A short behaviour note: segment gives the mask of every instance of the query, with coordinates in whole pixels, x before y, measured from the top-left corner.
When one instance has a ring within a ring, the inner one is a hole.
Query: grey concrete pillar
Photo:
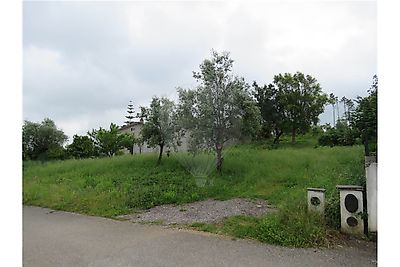
[[[368,231],[371,232],[377,232],[377,163],[372,161],[368,162],[368,166],[367,163],[367,158],[366,160],[366,168],[365,166],[366,174],[366,196],[367,202],[368,224]]]
[[[376,156],[366,156],[364,157],[365,159],[365,167],[369,166],[371,163],[376,163],[377,161],[377,160]]]
[[[363,187],[359,186],[349,185],[339,185],[336,187],[340,193],[340,203],[341,225],[341,231],[345,233],[358,235],[362,235],[364,232],[364,223],[361,215],[363,212]]]
[[[323,214],[325,210],[325,191],[327,190],[320,188],[307,188],[307,197],[308,207],[308,211],[312,211],[317,212]]]

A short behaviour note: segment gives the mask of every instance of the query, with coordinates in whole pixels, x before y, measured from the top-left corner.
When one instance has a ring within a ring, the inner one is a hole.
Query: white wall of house
[[[122,126],[120,130],[121,133],[126,133],[131,134],[133,133],[136,138],[142,135],[140,133],[143,126],[143,123],[137,122],[135,122],[130,125]],[[134,154],[145,153],[158,153],[159,151],[159,147],[152,148],[148,146],[149,145],[145,142],[141,148],[136,144],[135,144],[133,148],[133,152]],[[187,151],[188,147],[188,140],[187,136],[185,136],[181,138],[181,145],[177,147],[178,152],[179,151]],[[169,148],[165,147],[164,149],[165,153]],[[125,149],[125,153],[129,153],[129,151]],[[174,149],[170,148],[171,151],[174,151]]]

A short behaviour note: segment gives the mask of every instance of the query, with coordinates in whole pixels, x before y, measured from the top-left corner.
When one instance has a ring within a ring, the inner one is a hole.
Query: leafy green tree
[[[75,158],[87,158],[91,157],[96,156],[98,155],[97,151],[92,139],[87,136],[83,136],[75,135],[73,137],[73,142],[69,145],[67,147],[68,154]]]
[[[89,137],[91,138],[96,148],[99,150],[100,154],[102,154],[110,157],[116,154],[120,149],[124,148],[124,143],[127,134],[121,134],[119,131],[119,127],[111,122],[109,130],[104,129],[100,127],[100,130],[92,130],[92,132],[88,132]]]
[[[269,138],[273,132],[274,138],[274,144],[279,143],[279,139],[283,133],[283,125],[284,117],[283,108],[280,102],[277,101],[277,90],[273,84],[265,85],[261,87],[254,80],[253,87],[253,95],[257,102],[257,106],[259,107],[263,121],[262,122],[262,132],[264,137]]]
[[[350,115],[354,112],[355,108],[354,101],[351,99],[346,99],[345,102],[346,102],[346,106],[347,110],[346,117],[347,120],[349,125],[353,124],[352,123],[352,115]]]
[[[128,150],[132,156],[133,152],[133,147],[136,143],[136,139],[133,133],[129,134],[124,134],[123,137],[122,142],[122,146]]]
[[[323,146],[351,146],[357,143],[357,134],[358,132],[348,125],[346,119],[341,119],[343,120],[338,120],[336,124],[336,127],[330,127],[322,134],[321,135],[318,140],[318,143]]]
[[[212,50],[212,58],[204,60],[200,67],[200,72],[193,72],[193,77],[201,83],[195,89],[191,90],[178,89],[179,97],[179,120],[182,127],[190,131],[191,148],[200,148],[211,149],[215,151],[217,159],[216,167],[218,172],[221,173],[223,160],[222,153],[224,147],[228,141],[236,138],[240,138],[243,133],[243,129],[247,127],[247,133],[256,132],[248,128],[248,127],[257,129],[259,125],[258,119],[250,118],[252,113],[260,115],[258,108],[248,92],[248,86],[243,79],[232,75],[232,71],[233,61],[227,52],[220,54]]]
[[[139,154],[143,153],[142,152],[142,149],[144,144],[144,140],[142,136],[137,136],[139,137],[135,138],[135,142],[138,146],[139,150]]]
[[[317,125],[319,115],[324,111],[324,107],[328,100],[327,96],[322,90],[316,79],[309,75],[305,75],[297,71],[295,74],[288,73],[276,75],[273,83],[277,90],[276,100],[282,108],[283,121],[282,124],[284,130],[291,132],[292,138],[292,142],[295,142],[296,133],[305,133],[310,129],[311,125]]]
[[[147,119],[144,123],[141,131],[142,141],[146,142],[151,147],[159,147],[159,152],[158,163],[160,163],[162,158],[163,151],[165,147],[171,147],[175,146],[175,140],[177,140],[177,136],[176,134],[177,130],[176,119],[176,108],[174,102],[165,97],[159,98],[154,96],[149,108],[142,107],[142,115]]]
[[[359,130],[364,146],[366,156],[370,156],[370,143],[371,141],[376,148],[377,140],[377,99],[378,83],[378,79],[377,75],[373,75],[373,82],[371,87],[368,91],[369,95],[363,98],[359,96],[356,101],[358,105],[352,115],[353,124],[355,128]]]
[[[351,114],[354,110],[354,104],[352,99],[349,99],[344,96],[343,96],[340,101],[343,105],[343,109],[344,111],[343,116],[343,120],[349,125],[351,122]]]
[[[64,156],[63,144],[69,139],[62,130],[58,129],[53,121],[49,118],[45,118],[41,123],[37,123],[25,120],[22,130],[23,131],[22,135],[23,139],[22,141],[23,149],[23,159],[29,159],[34,160],[41,159],[45,160],[46,159],[57,158],[57,154],[62,159],[65,155]]]
[[[262,119],[260,110],[255,101],[251,99],[249,95],[243,94],[244,99],[240,100],[239,101],[243,113],[242,116],[240,135],[239,137],[242,141],[251,140],[257,140],[261,136],[262,126]]]
[[[46,159],[51,160],[63,160],[68,158],[69,156],[67,151],[64,147],[60,146],[53,146],[47,151],[46,155]]]

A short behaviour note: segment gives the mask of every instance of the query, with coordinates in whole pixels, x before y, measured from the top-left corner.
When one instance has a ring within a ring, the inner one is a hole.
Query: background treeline
[[[378,80],[376,74],[373,78],[373,82],[371,87],[368,91],[368,96],[364,97],[359,97],[355,100],[347,99],[344,96],[340,102],[332,93],[329,102],[333,108],[333,126],[327,125],[321,127],[322,133],[318,140],[319,144],[325,146],[351,146],[357,144],[363,144],[365,155],[376,154],[377,152],[377,102]],[[343,113],[341,117],[339,114],[339,103],[343,103]],[[335,111],[337,111],[337,119],[335,118]]]
[[[63,146],[68,139],[62,130],[58,129],[55,124],[51,119],[47,118],[40,123],[25,121],[23,127],[23,160],[49,160],[75,158],[86,158],[106,156],[112,156],[121,153],[121,149],[126,148],[131,151],[135,140],[133,135],[120,133],[119,127],[112,123],[109,129],[104,129],[100,127],[98,130],[93,130],[82,136],[74,134],[72,143],[68,145]]]
[[[233,62],[228,52],[220,53],[213,51],[211,59],[205,59],[200,65],[200,71],[192,73],[199,86],[189,89],[178,88],[179,99],[178,104],[166,98],[153,97],[150,107],[141,107],[141,116],[144,120],[141,136],[120,133],[118,126],[112,123],[108,129],[98,128],[82,136],[74,135],[72,143],[66,146],[67,137],[62,130],[58,129],[53,121],[47,118],[40,123],[25,121],[23,127],[23,160],[44,160],[109,156],[120,154],[122,149],[126,148],[132,153],[133,145],[146,143],[152,147],[159,147],[159,162],[165,148],[171,148],[179,145],[181,137],[186,133],[190,133],[190,149],[208,149],[215,152],[217,159],[217,170],[222,166],[222,151],[232,139],[244,142],[265,140],[279,146],[282,136],[290,136],[292,144],[296,142],[296,135],[310,133],[318,137],[319,146],[350,146],[356,144],[364,144],[366,155],[376,151],[377,133],[377,93],[378,83],[377,76],[373,76],[373,83],[366,97],[359,97],[354,101],[343,97],[340,101],[332,94],[328,95],[324,93],[316,78],[299,72],[274,75],[272,83],[261,85],[254,81],[251,86],[243,78],[232,74]],[[332,105],[333,125],[318,125],[319,115],[323,112],[326,105]],[[128,107],[128,119],[132,119],[132,103]],[[342,117],[339,113],[339,105],[343,105]]]

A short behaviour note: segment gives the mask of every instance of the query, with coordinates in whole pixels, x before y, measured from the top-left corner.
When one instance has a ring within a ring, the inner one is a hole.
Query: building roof
[[[144,123],[140,121],[138,122],[132,122],[126,125],[121,126],[119,129],[120,130],[128,129],[129,128],[137,125],[141,125]]]

